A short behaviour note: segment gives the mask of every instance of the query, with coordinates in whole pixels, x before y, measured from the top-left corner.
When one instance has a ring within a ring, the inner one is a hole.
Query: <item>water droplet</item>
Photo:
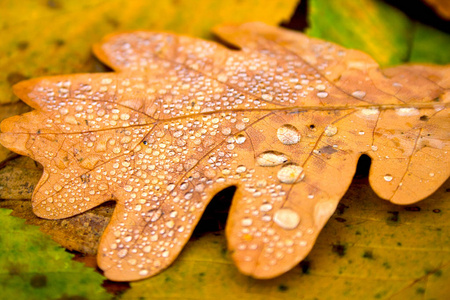
[[[246,171],[248,169],[243,165],[241,165],[236,168],[236,173],[242,173]]]
[[[331,215],[332,215],[334,211],[336,206],[335,205],[332,201],[322,201],[324,202],[319,202],[315,205],[314,210],[314,221],[317,227],[321,228],[328,220]]]
[[[397,115],[402,116],[412,116],[419,115],[420,113],[418,109],[414,108],[399,108],[395,110]]]
[[[325,132],[325,135],[329,137],[334,136],[337,132],[338,131],[337,127],[332,125],[328,125],[325,129],[324,134]]]
[[[246,227],[247,226],[251,226],[253,222],[252,219],[248,218],[244,218],[243,220],[242,218],[241,225]]]
[[[187,182],[183,182],[180,186],[180,190],[187,190],[189,186],[189,183]]]
[[[393,176],[389,174],[387,174],[384,176],[384,180],[388,182],[392,181],[393,180]]]
[[[148,275],[148,271],[146,270],[140,270],[139,273],[139,275],[144,276]]]
[[[228,76],[226,74],[222,73],[217,76],[217,80],[223,83],[227,81],[228,80]]]
[[[262,96],[261,96],[263,100],[268,101],[272,101],[273,99],[273,97],[271,95],[267,94],[262,94]]]
[[[246,140],[246,139],[245,135],[241,134],[240,134],[236,136],[235,141],[238,144],[243,144]]]
[[[264,203],[266,204],[262,204],[260,207],[260,211],[265,212],[267,212],[271,210],[272,209],[272,205],[269,203]]]
[[[154,222],[158,220],[162,215],[162,210],[158,209],[154,209],[147,212],[147,219],[148,217],[150,222]]]
[[[377,108],[365,108],[367,109],[362,109],[361,112],[363,115],[368,116],[377,115],[379,113],[379,109]]]
[[[125,257],[126,256],[128,251],[126,250],[128,249],[122,249],[118,251],[117,256],[121,258]]]
[[[378,149],[379,148],[375,145],[372,145],[371,147],[372,151],[377,151]]]
[[[283,166],[278,172],[277,177],[282,183],[291,184],[301,181],[304,177],[303,168],[294,163],[290,163]]]
[[[285,155],[279,152],[273,151],[267,151],[260,154],[256,157],[256,160],[257,164],[263,167],[267,167],[276,166],[285,163],[288,159]]]
[[[433,173],[429,173],[430,178],[431,177],[434,177],[436,175]]]
[[[359,131],[358,134],[360,135],[364,135],[366,133],[363,131]]]
[[[324,91],[326,88],[326,86],[322,84],[319,85],[318,86],[317,84],[316,89],[320,91]]]
[[[197,164],[198,160],[193,158],[189,159],[188,158],[184,164],[184,168],[187,172],[188,171],[191,169]]]
[[[352,94],[352,96],[353,96],[360,99],[364,98],[366,94],[366,92],[358,90],[356,92],[355,90]]]
[[[273,220],[279,226],[284,229],[290,230],[295,228],[299,225],[300,221],[300,216],[293,210],[289,208],[282,208],[275,212]]]
[[[221,131],[223,135],[227,135],[231,134],[231,129],[232,128],[226,127],[221,129],[223,130]]]
[[[66,115],[70,112],[69,111],[67,108],[63,107],[64,108],[60,108],[59,111],[61,115]]]
[[[277,132],[277,136],[281,143],[285,144],[286,145],[290,145],[295,144],[299,142],[301,137],[300,134],[295,126],[288,124],[286,124],[278,128]]]
[[[325,98],[329,95],[327,94],[329,93],[325,92],[321,91],[323,92],[318,92],[317,95],[317,97],[321,98]]]

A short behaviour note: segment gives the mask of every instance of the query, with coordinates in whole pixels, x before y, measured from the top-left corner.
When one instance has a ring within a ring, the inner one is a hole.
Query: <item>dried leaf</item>
[[[373,159],[369,180],[376,193],[394,203],[410,204],[430,195],[449,177],[449,150],[448,67],[428,66],[402,66],[381,72],[375,62],[366,54],[289,31],[257,23],[250,23],[239,26],[223,26],[215,29],[221,38],[239,47],[241,51],[230,50],[215,43],[167,33],[135,32],[111,35],[94,48],[98,57],[117,71],[113,73],[72,75],[34,79],[15,85],[17,95],[36,110],[25,115],[13,117],[2,122],[1,143],[15,152],[32,157],[44,166],[44,173],[33,195],[33,210],[40,217],[51,219],[65,218],[88,210],[112,198],[118,203],[100,244],[97,262],[108,278],[115,280],[134,280],[151,276],[166,268],[178,255],[213,195],[227,186],[237,186],[226,229],[229,250],[240,271],[258,278],[271,278],[288,271],[307,255],[321,230],[349,186],[359,157],[364,152]]]
[[[277,0],[266,1],[262,6],[260,0],[230,0],[226,1],[206,0],[142,1],[110,0],[106,2],[101,0],[69,0],[29,1],[25,3],[11,0],[3,0],[0,12],[0,34],[2,38],[0,45],[0,94],[0,103],[17,102],[17,98],[12,96],[11,86],[21,80],[42,76],[57,74],[69,74],[75,72],[101,72],[106,70],[92,56],[90,49],[93,44],[106,34],[115,31],[149,28],[153,30],[168,30],[203,37],[210,37],[210,27],[225,22],[263,21],[274,25],[289,18],[299,0]]]
[[[446,20],[450,20],[450,4],[448,1],[442,0],[422,0],[434,9],[439,16]]]

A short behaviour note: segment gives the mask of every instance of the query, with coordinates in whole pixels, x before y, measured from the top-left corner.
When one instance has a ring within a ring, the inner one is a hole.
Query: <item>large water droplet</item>
[[[285,124],[278,128],[277,132],[277,136],[280,141],[281,142],[286,145],[290,145],[295,144],[299,142],[301,137],[300,134],[295,126],[289,124]]]
[[[328,125],[325,129],[324,134],[325,132],[325,135],[329,137],[334,136],[337,132],[338,131],[337,127],[332,125]]]
[[[257,164],[263,167],[267,167],[276,166],[285,163],[288,159],[285,155],[279,152],[273,151],[267,151],[260,154],[256,157],[256,160]]]
[[[300,221],[300,216],[293,210],[289,208],[282,208],[275,212],[273,220],[279,226],[284,229],[290,230],[295,228],[299,225]]]
[[[292,163],[284,165],[278,172],[277,177],[282,183],[292,184],[301,181],[304,177],[303,168],[293,163]]]

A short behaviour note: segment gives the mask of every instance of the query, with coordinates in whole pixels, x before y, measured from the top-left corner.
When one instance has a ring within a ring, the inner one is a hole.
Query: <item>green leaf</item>
[[[312,36],[332,41],[347,47],[361,50],[368,53],[383,66],[394,65],[410,61],[411,62],[446,64],[450,63],[450,51],[447,50],[450,44],[450,35],[407,18],[402,12],[380,0],[362,0],[358,1],[346,0],[329,1],[323,0],[311,0],[307,3],[309,8],[308,15],[309,27],[306,33]]]
[[[446,64],[450,63],[450,35],[435,29],[419,23],[416,23],[414,34],[414,38],[412,42],[412,47],[410,57],[410,62],[428,62],[440,64]]]
[[[309,27],[306,32],[310,36],[317,37],[337,43],[345,47],[358,49],[368,53],[383,66],[399,64],[408,60],[411,36],[412,23],[403,13],[381,1],[375,0],[362,0],[358,1],[350,0],[338,0],[334,1],[320,0],[312,0],[308,2],[309,7],[308,18]]]
[[[31,300],[50,299],[110,299],[111,297],[101,286],[104,278],[92,269],[72,260],[72,256],[47,236],[40,232],[37,227],[25,224],[23,220],[10,216],[10,210],[0,209],[0,222],[1,226],[0,237],[0,282],[1,298],[18,300],[23,299]]]

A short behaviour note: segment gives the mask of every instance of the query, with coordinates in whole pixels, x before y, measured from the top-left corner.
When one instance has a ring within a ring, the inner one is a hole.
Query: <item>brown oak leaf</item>
[[[288,271],[308,254],[321,230],[351,183],[359,157],[364,153],[371,157],[370,184],[378,195],[394,203],[409,204],[429,196],[448,178],[450,170],[449,141],[449,66],[406,65],[383,70],[366,54],[294,32],[258,23],[248,24],[218,27],[214,30],[223,40],[241,49],[232,50],[213,42],[174,34],[140,31],[110,35],[95,47],[96,56],[114,69],[115,73],[66,75],[29,80],[15,85],[15,93],[36,110],[1,122],[1,143],[15,152],[29,156],[44,165],[43,175],[34,192],[32,201],[34,213],[43,218],[59,219],[82,213],[110,199],[116,200],[116,208],[101,240],[98,253],[98,264],[108,278],[119,281],[136,280],[154,275],[170,265],[182,249],[213,195],[228,186],[237,186],[226,228],[229,251],[241,272],[259,278],[271,278]]]

